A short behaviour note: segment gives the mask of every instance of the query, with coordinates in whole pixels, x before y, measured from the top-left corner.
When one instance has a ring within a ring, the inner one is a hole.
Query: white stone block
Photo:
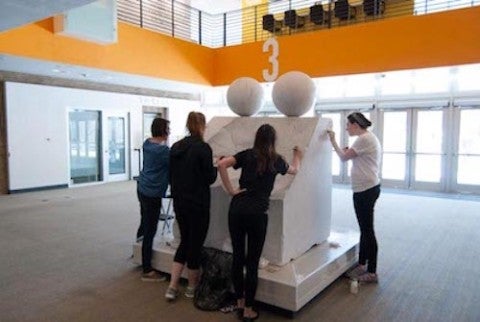
[[[288,175],[278,175],[272,193],[268,212],[269,220],[266,240],[262,256],[274,265],[283,265],[303,254],[313,246],[325,241],[329,237],[331,222],[331,158],[332,148],[325,131],[331,127],[331,120],[316,117],[306,118],[288,117],[278,118],[256,117],[215,117],[208,124],[205,140],[211,145],[215,157],[233,155],[242,150],[253,147],[255,133],[259,126],[266,123],[270,124],[277,130],[277,152],[284,156],[288,162],[292,162],[292,148],[297,145],[304,150],[304,156],[299,173],[295,176]],[[228,222],[228,212],[230,197],[222,188],[220,178],[212,186],[211,220],[205,246],[223,249],[229,241]],[[230,177],[234,186],[238,186],[240,170],[229,169]]]

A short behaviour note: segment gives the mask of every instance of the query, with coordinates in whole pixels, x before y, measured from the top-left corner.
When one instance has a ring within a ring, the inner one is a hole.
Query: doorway
[[[91,110],[73,110],[69,112],[69,145],[70,167],[70,185],[100,182],[105,181],[105,182],[125,180],[129,180],[129,142],[128,138],[129,128],[129,116],[127,112],[121,113],[106,112]]]

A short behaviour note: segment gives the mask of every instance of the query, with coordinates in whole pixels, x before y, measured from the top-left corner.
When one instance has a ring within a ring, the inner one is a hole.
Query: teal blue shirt
[[[148,197],[164,197],[168,186],[169,174],[169,158],[170,150],[168,146],[161,144],[150,142],[148,138],[143,145],[143,168],[140,174],[138,184],[138,189],[140,193]]]

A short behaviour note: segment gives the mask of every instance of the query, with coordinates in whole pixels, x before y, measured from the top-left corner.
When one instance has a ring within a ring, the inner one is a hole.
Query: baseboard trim
[[[40,191],[45,190],[50,190],[57,189],[68,188],[68,184],[61,184],[59,185],[55,185],[39,187],[29,188],[24,189],[20,189],[8,190],[8,193],[11,194],[21,193],[30,192]]]

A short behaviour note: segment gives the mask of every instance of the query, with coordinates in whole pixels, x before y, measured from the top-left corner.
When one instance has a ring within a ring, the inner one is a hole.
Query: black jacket
[[[215,182],[217,175],[217,168],[213,166],[213,162],[212,151],[209,145],[201,140],[201,138],[193,136],[188,136],[174,144],[170,151],[170,181],[172,197],[178,202],[187,202],[194,206],[206,207],[210,208],[210,185]]]

